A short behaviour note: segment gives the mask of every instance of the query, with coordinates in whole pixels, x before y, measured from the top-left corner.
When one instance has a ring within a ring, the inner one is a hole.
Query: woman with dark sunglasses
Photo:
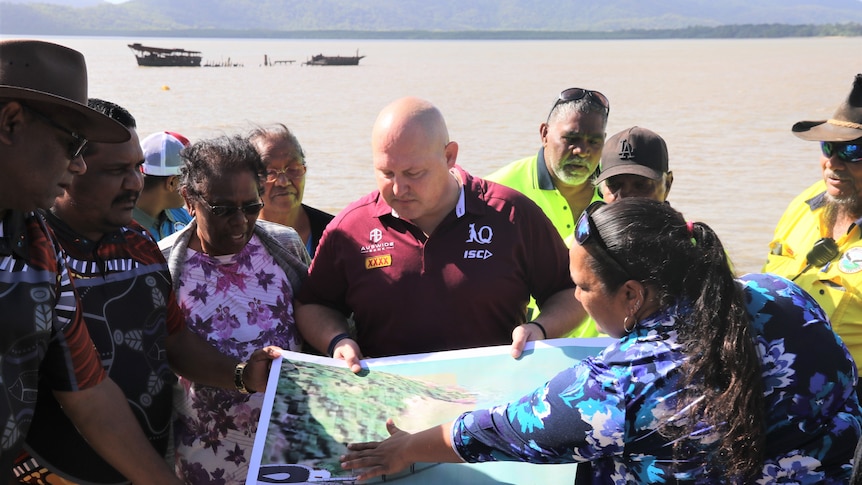
[[[580,216],[571,253],[571,274],[577,286],[576,296],[604,332],[619,340],[594,357],[584,359],[518,401],[463,414],[452,423],[410,435],[387,422],[391,437],[380,443],[351,444],[341,466],[359,470],[360,479],[396,472],[414,462],[442,462],[516,460],[537,463],[579,463],[576,483],[848,483],[854,447],[860,435],[862,415],[853,386],[858,378],[851,356],[814,300],[791,281],[765,273],[734,278],[724,249],[715,233],[704,223],[689,223],[669,205],[643,198],[629,198],[608,205],[594,204]]]
[[[245,362],[255,349],[273,345],[289,350],[300,350],[301,341],[293,316],[293,298],[306,274],[310,259],[301,238],[292,228],[259,220],[265,168],[255,147],[241,136],[223,136],[209,140],[203,140],[183,149],[180,189],[193,220],[186,228],[160,241],[188,327],[225,354]],[[242,367],[236,369],[236,392],[204,386],[179,378],[175,401],[175,463],[178,474],[191,484],[205,483],[244,484],[263,396],[244,386]]]

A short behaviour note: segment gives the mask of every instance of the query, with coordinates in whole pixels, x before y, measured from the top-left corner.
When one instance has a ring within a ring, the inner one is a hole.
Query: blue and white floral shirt
[[[706,429],[684,461],[673,460],[672,444],[657,431],[657,424],[667,419],[679,379],[678,369],[684,357],[673,323],[686,316],[683,308],[673,307],[639,323],[635,330],[592,358],[585,359],[517,402],[463,414],[452,429],[453,448],[468,462],[515,460],[543,463],[592,462],[592,482],[605,484],[648,483],[720,483],[723,476],[706,476],[705,458],[720,437]],[[809,295],[788,280],[769,274],[751,274],[741,278],[763,368],[766,409],[766,457],[761,476],[753,483],[846,483],[850,475],[853,453],[860,435],[862,416],[854,387],[857,379],[856,367],[846,347],[832,329],[824,312]]]

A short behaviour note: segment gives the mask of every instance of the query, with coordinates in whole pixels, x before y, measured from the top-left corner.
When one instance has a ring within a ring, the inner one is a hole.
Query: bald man
[[[396,100],[381,111],[372,131],[372,155],[378,190],[349,205],[326,227],[307,278],[297,298],[296,320],[305,340],[323,353],[345,360],[355,372],[359,370],[359,359],[512,343],[512,354],[519,357],[526,341],[563,336],[582,320],[585,312],[573,296],[574,285],[566,272],[568,257],[565,245],[539,207],[517,191],[472,176],[457,165],[458,143],[451,141],[441,112],[428,102],[414,97]],[[526,322],[526,305],[532,294],[543,312],[537,321]],[[352,313],[356,331],[348,333],[347,319]]]

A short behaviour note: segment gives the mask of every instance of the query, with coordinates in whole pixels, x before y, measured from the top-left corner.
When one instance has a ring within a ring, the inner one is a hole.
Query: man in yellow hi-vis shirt
[[[822,154],[820,161],[823,178],[794,199],[778,223],[764,270],[792,279],[813,296],[829,315],[834,329],[844,341],[854,358],[858,367],[862,361],[862,227],[862,107],[862,74],[857,74],[850,95],[829,120],[798,122],[792,128],[793,133],[801,139],[820,142]]]
[[[575,222],[585,208],[592,202],[602,198],[592,182],[597,171],[605,139],[609,105],[608,97],[597,91],[580,88],[569,88],[562,91],[555,100],[545,122],[540,123],[539,130],[542,146],[536,155],[510,163],[485,178],[519,191],[536,203],[550,220],[563,240],[574,233]],[[591,337],[598,335],[593,322],[588,318],[568,336]],[[539,311],[532,298],[527,308],[527,321],[535,318]]]
[[[600,157],[600,170],[592,169],[593,173],[582,184],[592,192],[589,202],[603,199],[608,202],[627,197],[646,197],[661,201],[665,200],[672,184],[673,176],[668,167],[669,158],[666,143],[659,135],[648,129],[634,126],[615,134],[603,144],[603,149],[598,153],[590,153]],[[572,216],[569,208],[574,204],[552,203],[556,199],[562,200],[563,196],[552,186],[542,189],[542,173],[551,173],[550,166],[542,171],[542,162],[548,163],[543,156],[547,152],[540,151],[539,155],[531,160],[514,162],[491,175],[490,179],[519,190],[537,203],[554,224],[567,246],[571,247],[573,239]],[[570,337],[590,337],[601,336],[592,319],[588,318],[566,336]],[[578,109],[571,114],[577,118],[602,115],[600,113],[585,114]],[[538,313],[532,301],[528,308],[532,318]],[[585,207],[573,215],[577,219]],[[541,133],[559,130],[547,128]]]

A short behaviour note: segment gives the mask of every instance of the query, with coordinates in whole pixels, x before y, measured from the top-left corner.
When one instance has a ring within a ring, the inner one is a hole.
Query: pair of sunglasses
[[[70,136],[72,140],[68,144],[67,154],[70,160],[74,160],[81,156],[88,141],[84,136],[60,124],[44,113],[29,106],[24,105],[24,109],[25,109],[50,126]]]
[[[855,143],[827,142],[821,142],[821,150],[824,156],[830,159],[833,155],[837,155],[839,159],[847,163],[855,163],[862,162],[862,145]]]
[[[549,117],[556,107],[561,104],[586,98],[590,98],[604,108],[606,114],[609,113],[609,101],[607,97],[600,92],[581,88],[569,88],[564,90],[559,94],[552,107],[549,113]]]
[[[201,200],[202,203],[209,209],[210,213],[217,217],[230,217],[240,211],[247,216],[258,215],[264,206],[265,205],[261,202],[237,206],[212,205],[205,201]]]
[[[591,216],[599,208],[607,204],[603,201],[593,201],[583,212],[576,223],[575,232],[575,239],[578,244],[582,246],[589,242],[594,242],[615,266],[618,271],[629,279],[633,279],[627,269],[613,255],[602,238]]]

